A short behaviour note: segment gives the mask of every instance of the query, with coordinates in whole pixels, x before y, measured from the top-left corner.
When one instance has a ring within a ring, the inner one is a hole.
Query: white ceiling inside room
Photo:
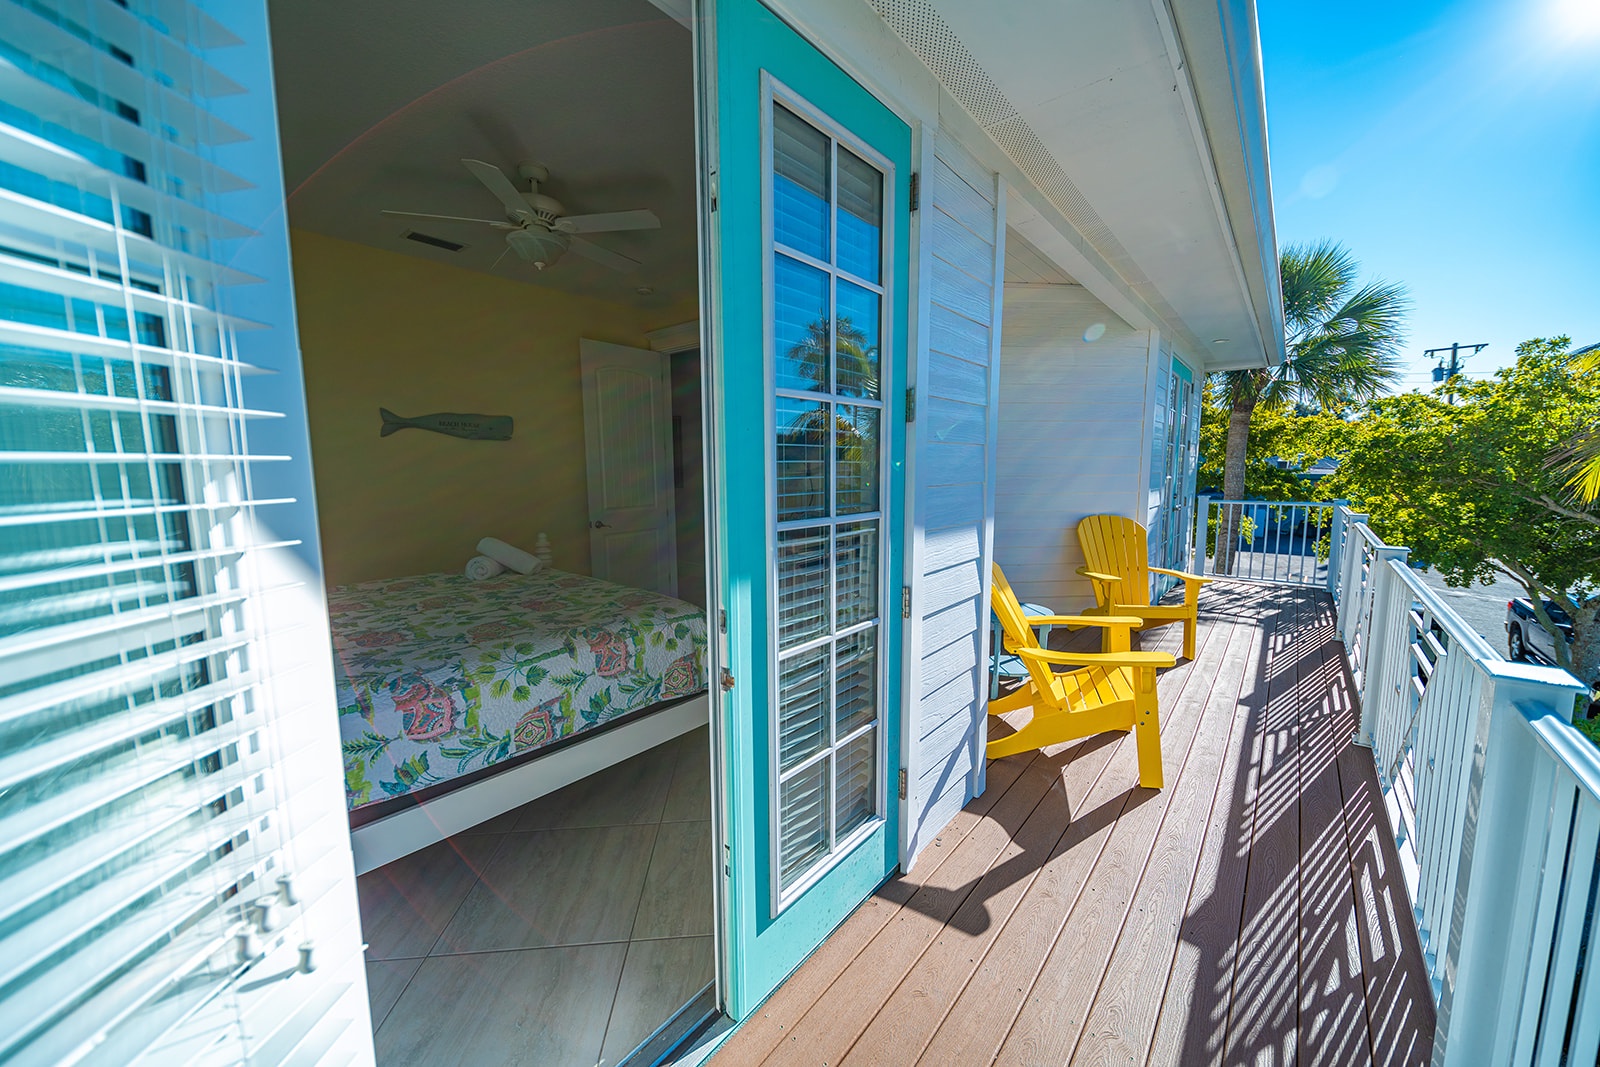
[[[290,225],[349,241],[578,294],[661,307],[694,296],[697,267],[691,42],[688,30],[645,0],[528,3],[521,0],[339,0],[270,0]],[[639,270],[621,274],[569,252],[543,272],[506,250],[504,234],[485,225],[383,216],[382,208],[493,220],[505,217],[499,202],[459,162],[472,157],[498,166],[521,188],[517,165],[542,162],[552,174],[540,191],[559,200],[569,215],[647,208],[660,217],[661,229],[591,235],[591,242],[641,262]],[[466,245],[454,253],[403,238],[408,229]]]

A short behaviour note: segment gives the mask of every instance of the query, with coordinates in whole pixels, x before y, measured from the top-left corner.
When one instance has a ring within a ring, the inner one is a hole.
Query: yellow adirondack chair
[[[1163,784],[1158,717],[1157,668],[1174,666],[1176,660],[1168,653],[1130,651],[1131,630],[1142,623],[1137,617],[1099,616],[1027,616],[998,564],[992,567],[992,606],[1002,625],[1006,648],[1025,662],[1030,678],[1015,692],[989,703],[989,714],[995,715],[1032,706],[1033,716],[1016,734],[988,743],[986,753],[990,760],[1104,732],[1136,730],[1140,786],[1159,790]],[[1042,648],[1034,634],[1034,626],[1095,626],[1104,629],[1106,649],[1100,653],[1063,652]],[[1053,672],[1052,664],[1081,668],[1063,673]]]
[[[1199,590],[1213,579],[1148,564],[1148,535],[1146,529],[1134,520],[1116,515],[1092,515],[1081,520],[1076,530],[1087,563],[1077,571],[1093,581],[1097,605],[1083,613],[1090,615],[1137,616],[1142,620],[1136,629],[1142,630],[1182,622],[1184,626],[1183,657],[1193,660],[1195,652]],[[1149,576],[1152,572],[1181,579],[1186,587],[1183,604],[1151,604]]]

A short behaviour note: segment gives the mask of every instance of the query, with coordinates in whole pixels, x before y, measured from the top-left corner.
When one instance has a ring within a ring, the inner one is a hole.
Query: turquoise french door
[[[724,842],[724,1007],[742,1019],[898,866],[901,609],[910,127],[756,0],[710,0],[714,81],[709,151],[715,166],[712,389],[716,436],[719,607],[726,613],[722,699]]]

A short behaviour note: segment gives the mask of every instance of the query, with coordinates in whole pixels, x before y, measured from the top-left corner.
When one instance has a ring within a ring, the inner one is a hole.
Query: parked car
[[[1553,664],[1557,662],[1553,638],[1536,617],[1530,599],[1523,597],[1508,600],[1506,624],[1508,657],[1514,661],[1533,658]],[[1575,641],[1572,621],[1565,611],[1553,601],[1545,598],[1544,606],[1548,616],[1557,624],[1569,646]]]

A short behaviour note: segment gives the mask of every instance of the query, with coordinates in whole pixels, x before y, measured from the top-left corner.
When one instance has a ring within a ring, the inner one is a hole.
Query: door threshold
[[[679,1054],[692,1048],[697,1041],[711,1030],[720,1016],[716,1001],[715,982],[710,982],[706,986],[630,1053],[619,1062],[617,1067],[649,1067],[680,1062]]]

